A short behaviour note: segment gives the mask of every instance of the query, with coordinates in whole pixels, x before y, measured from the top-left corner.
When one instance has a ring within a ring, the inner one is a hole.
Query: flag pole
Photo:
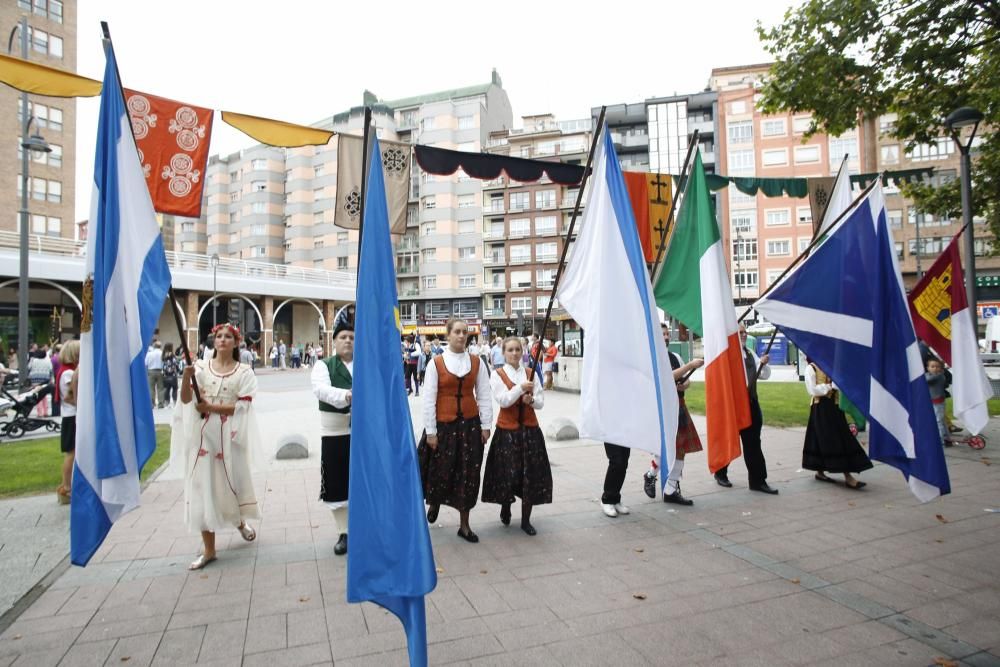
[[[543,346],[541,342],[551,317],[551,313],[557,291],[566,263],[566,258],[575,227],[581,208],[585,187],[592,170],[592,164],[597,144],[603,129],[606,112],[606,106],[602,106],[599,115],[596,128],[593,135],[585,168],[580,183],[570,224],[567,231],[551,293],[547,306],[541,329],[538,349],[532,357],[532,366],[535,370],[536,377]]]
[[[183,327],[178,309],[179,300],[177,300],[172,281],[168,291],[168,299],[181,342],[180,347],[183,351],[186,364],[190,366],[192,362],[191,353],[188,345],[186,333]],[[103,44],[106,55],[115,53],[107,21],[100,21],[103,37]],[[124,90],[121,75],[115,58],[116,75],[119,85],[119,91],[122,97],[123,105],[127,110],[127,101]],[[202,399],[196,379],[192,375],[192,387],[196,402],[200,403]],[[129,122],[130,132],[133,126]]]
[[[655,279],[658,275],[660,266],[667,247],[666,239],[665,238],[669,233],[673,223],[678,200],[686,184],[686,176],[696,145],[697,147],[700,131],[695,129],[689,141],[686,155],[678,181],[677,188],[672,199],[671,204],[667,218],[667,226],[661,238],[656,257],[650,269],[650,275],[655,286]]]
[[[810,249],[816,241],[822,228],[822,224],[831,203],[833,199],[828,199],[820,216],[819,225],[815,227],[810,244],[796,259],[772,284],[779,282],[795,265],[802,259],[808,256]],[[834,181],[835,185],[838,182],[842,172],[846,167],[849,157],[849,153],[845,153],[844,157],[841,164]],[[763,355],[768,355],[774,343],[778,331],[776,326],[771,335]],[[761,362],[756,369],[755,380],[759,378],[765,363]],[[749,309],[740,319],[742,320],[749,312]]]
[[[367,192],[367,182],[369,166],[370,152],[370,128],[372,116],[372,111],[370,106],[366,105],[364,110],[363,144],[361,186],[359,212],[359,226],[357,276],[360,276],[361,247],[363,236],[363,230],[365,210],[365,204]]]

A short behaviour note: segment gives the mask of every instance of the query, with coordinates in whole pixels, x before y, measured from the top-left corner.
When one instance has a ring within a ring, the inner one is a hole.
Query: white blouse
[[[321,401],[329,404],[336,408],[341,409],[351,405],[346,395],[352,390],[334,387],[331,383],[328,366],[322,361],[316,361],[311,374],[311,381],[314,395]],[[320,426],[321,436],[328,436],[345,435],[350,433],[350,415],[346,414],[320,411]],[[353,378],[353,361],[345,362],[341,361]]]
[[[495,372],[490,379],[492,391],[501,408],[506,408],[517,404],[518,400],[525,394],[521,385],[527,381],[527,373],[523,366],[515,368],[509,364],[504,364],[503,369],[509,380],[515,384],[508,390],[502,378]],[[537,411],[544,406],[544,393],[542,384],[537,374],[534,375],[535,387],[533,395],[534,401],[530,407]]]
[[[832,383],[818,383],[815,370],[811,364],[806,366],[805,373],[805,380],[807,392],[813,397],[825,397],[833,390],[837,387]]]
[[[431,361],[426,368],[424,383],[421,388],[423,392],[423,414],[425,431],[429,435],[437,435],[436,407],[438,387],[437,365],[435,361]],[[491,428],[493,416],[493,401],[489,376],[486,364],[481,362],[475,384],[475,390],[481,424],[484,431]],[[465,377],[471,370],[472,360],[467,352],[455,353],[446,347],[441,356],[448,371],[459,377]]]

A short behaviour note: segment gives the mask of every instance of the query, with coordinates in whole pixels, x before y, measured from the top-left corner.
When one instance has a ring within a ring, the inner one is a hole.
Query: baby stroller
[[[0,424],[0,436],[4,437],[15,438],[21,437],[25,432],[33,431],[43,427],[52,432],[59,432],[60,424],[56,421],[29,416],[31,412],[40,401],[55,391],[52,383],[41,385],[20,395],[14,395],[6,383],[0,390],[0,414],[8,415],[12,410],[14,414],[13,420]]]

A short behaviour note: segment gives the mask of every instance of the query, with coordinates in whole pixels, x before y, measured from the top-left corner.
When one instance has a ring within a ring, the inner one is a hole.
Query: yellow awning
[[[5,84],[23,92],[39,95],[65,98],[98,96],[101,91],[102,83],[79,75],[0,53],[0,81]]]
[[[228,124],[254,139],[264,144],[279,147],[291,148],[311,145],[322,146],[328,143],[334,132],[255,116],[226,111],[222,111],[222,120]]]

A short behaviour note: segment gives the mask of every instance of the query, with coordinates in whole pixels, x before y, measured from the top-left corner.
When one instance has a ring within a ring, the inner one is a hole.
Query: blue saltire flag
[[[105,538],[115,520],[139,505],[141,470],[155,449],[155,432],[144,357],[162,310],[171,279],[158,225],[124,103],[113,52],[109,48],[102,90],[96,148],[94,183],[86,260],[86,278],[92,282],[93,299],[91,328],[82,328],[78,388],[76,455],[72,486],[71,527],[71,562],[76,565],[86,565]]]
[[[870,421],[869,456],[902,470],[913,493],[922,503],[951,491],[944,455],[886,213],[881,185],[877,184],[855,201],[850,212],[830,232],[824,241],[770,292],[756,303],[755,308],[782,331],[847,394]]]
[[[423,512],[423,493],[416,456],[416,447],[398,352],[401,330],[399,322],[395,269],[380,149],[375,138],[369,171],[359,258],[355,325],[356,339],[353,374],[349,528],[350,542],[347,559],[347,602],[372,601],[394,613],[402,621],[407,636],[410,665],[427,665],[425,596],[435,588],[437,580],[428,527]]]

